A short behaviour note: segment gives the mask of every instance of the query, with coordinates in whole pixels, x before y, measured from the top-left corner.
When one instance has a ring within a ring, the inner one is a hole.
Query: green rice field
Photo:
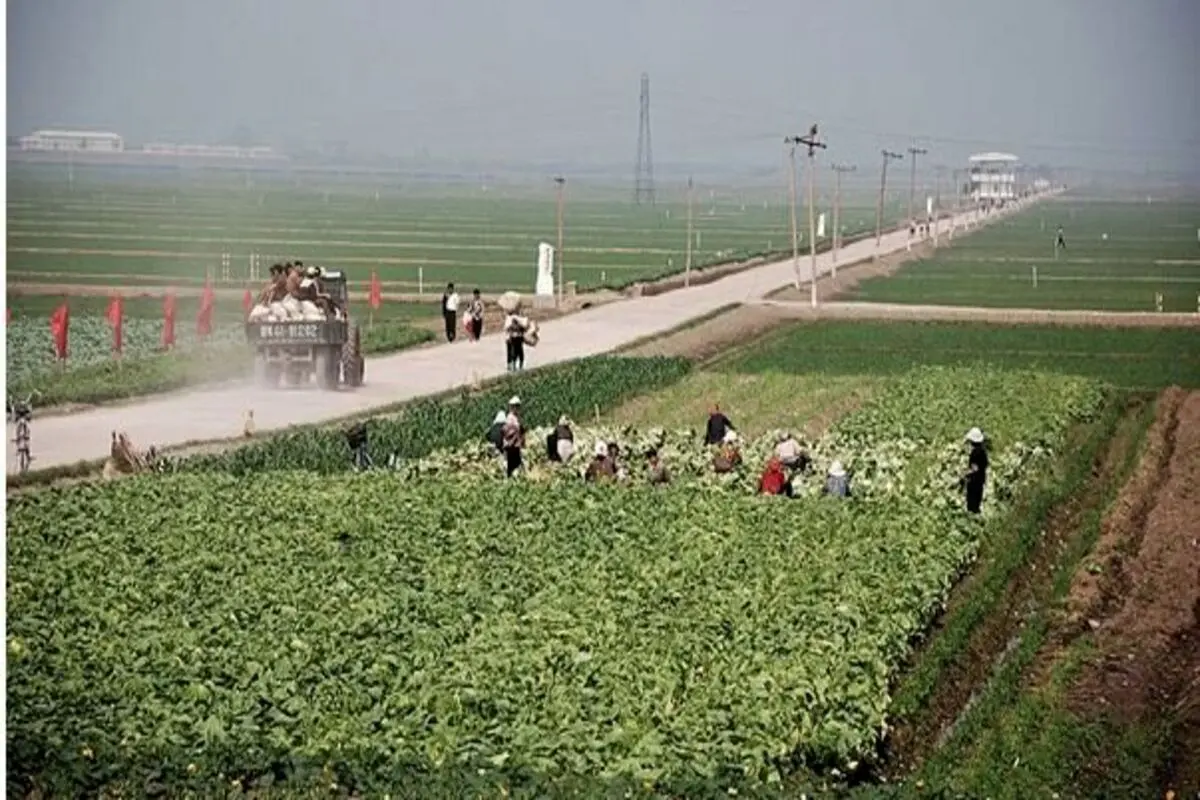
[[[939,249],[933,257],[907,265],[895,275],[862,283],[853,299],[871,302],[957,305],[987,307],[1155,311],[1157,294],[1161,294],[1164,312],[1196,312],[1200,307],[1200,202],[1111,202],[1078,200],[1066,195],[964,237],[956,237],[950,246]],[[1061,224],[1067,247],[1055,253],[1055,232]]]
[[[366,176],[344,179],[275,173],[250,177],[236,173],[141,169],[123,171],[75,168],[67,180],[66,166],[20,166],[8,176],[8,281],[97,285],[199,285],[210,270],[215,280],[240,285],[248,280],[251,254],[258,253],[261,274],[272,261],[293,258],[348,269],[356,286],[377,269],[387,291],[437,293],[447,280],[488,292],[532,287],[539,243],[557,240],[554,187],[465,185],[435,187],[401,182],[401,177]],[[683,270],[686,246],[686,198],[664,186],[656,206],[635,206],[625,191],[581,183],[568,183],[563,256],[565,279],[582,288],[619,287]],[[741,191],[726,188],[696,190],[693,263],[696,268],[790,248],[790,218],[782,190]],[[869,197],[847,199],[842,218],[846,237],[873,229],[876,215]],[[902,208],[889,203],[888,219],[899,219]],[[223,272],[222,255],[229,253],[229,276]]]

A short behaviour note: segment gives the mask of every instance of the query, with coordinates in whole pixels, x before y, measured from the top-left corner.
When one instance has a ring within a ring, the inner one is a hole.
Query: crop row
[[[373,419],[368,425],[370,451],[378,462],[392,456],[404,459],[420,458],[439,448],[449,447],[485,434],[497,411],[503,410],[512,394],[520,396],[527,425],[549,425],[565,414],[578,417],[599,412],[624,399],[669,385],[685,375],[692,365],[683,358],[635,358],[599,356],[544,370],[508,377],[494,387],[448,399],[426,399],[407,406],[399,416]],[[282,435],[226,453],[191,457],[172,465],[176,471],[219,471],[242,475],[269,470],[308,470],[326,474],[350,470],[353,462],[343,433],[337,429],[313,429]]]
[[[922,632],[989,529],[945,501],[947,491],[926,479],[884,487],[888,474],[934,476],[951,465],[963,424],[982,424],[996,431],[998,484],[1009,491],[1032,478],[1044,452],[1060,448],[1069,423],[1094,411],[1103,398],[1094,382],[1015,373],[1001,392],[1002,373],[921,370],[847,419],[815,448],[821,457],[858,446],[863,474],[882,476],[864,502],[778,501],[732,493],[586,486],[571,480],[549,492],[528,481],[413,480],[391,471],[348,475],[275,503],[280,488],[312,482],[306,473],[286,472],[152,476],[19,496],[9,504],[9,769],[26,786],[39,782],[53,794],[95,793],[102,786],[136,787],[148,776],[169,790],[203,792],[233,775],[247,783],[328,780],[372,795],[425,781],[486,786],[588,775],[598,784],[621,778],[662,788],[706,780],[772,782],[794,766],[844,766],[869,754],[886,730],[891,684],[913,638]],[[655,364],[662,376],[677,362],[596,359],[573,366],[573,381],[541,384],[546,399],[581,403],[593,379]],[[991,388],[993,403],[1019,407],[968,421],[927,419],[922,404],[945,391],[947,407],[970,409],[972,394]],[[494,394],[457,423],[479,435],[502,394]],[[867,427],[872,420],[894,451],[873,452]],[[530,412],[547,420],[560,412],[548,405]]]

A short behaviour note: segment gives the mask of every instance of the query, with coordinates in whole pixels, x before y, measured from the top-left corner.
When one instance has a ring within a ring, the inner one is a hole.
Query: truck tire
[[[263,388],[273,389],[278,388],[280,380],[281,371],[277,365],[267,360],[265,356],[256,356],[254,364],[254,376],[255,384]]]
[[[354,388],[360,387],[363,383],[365,375],[365,360],[361,351],[361,330],[357,324],[352,324],[349,329],[346,342],[342,349],[341,358],[341,365],[344,383],[349,387]]]
[[[337,363],[333,358],[331,350],[327,348],[321,348],[315,353],[314,368],[318,387],[323,390],[336,390],[338,386],[336,375]]]

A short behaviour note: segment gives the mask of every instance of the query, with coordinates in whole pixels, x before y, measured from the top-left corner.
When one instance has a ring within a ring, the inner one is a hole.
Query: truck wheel
[[[322,349],[315,354],[314,369],[318,387],[323,390],[334,390],[338,387],[336,376],[337,362],[333,359],[330,350]]]
[[[271,389],[278,388],[281,371],[277,365],[270,362],[264,357],[256,357],[254,365],[254,376],[256,385]]]
[[[351,328],[345,344],[342,349],[341,362],[344,382],[348,387],[356,388],[362,385],[365,377],[365,360],[362,354],[361,341],[361,331],[358,325],[354,324]]]

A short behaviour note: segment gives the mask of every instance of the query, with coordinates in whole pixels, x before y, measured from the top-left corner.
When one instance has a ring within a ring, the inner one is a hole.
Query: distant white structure
[[[545,242],[539,244],[535,290],[535,296],[543,298],[553,298],[555,294],[554,265],[555,247]]]
[[[1016,174],[1016,165],[1019,160],[1017,156],[1011,154],[998,152],[989,152],[969,156],[969,173],[972,199],[978,203],[998,205],[1018,199],[1018,192]]]
[[[19,149],[25,151],[78,152],[119,153],[124,151],[124,139],[116,133],[107,132],[42,129],[19,138]]]

